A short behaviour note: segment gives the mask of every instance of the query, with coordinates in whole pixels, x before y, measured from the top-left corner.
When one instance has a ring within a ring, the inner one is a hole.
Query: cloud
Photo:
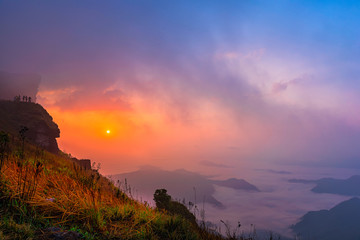
[[[150,139],[140,146],[149,149],[155,145],[153,138],[160,139],[157,149],[142,154],[151,158],[176,159],[179,154],[186,156],[188,163],[202,159],[221,165],[218,160],[226,158],[230,166],[240,166],[246,162],[278,162],[327,165],[358,166],[359,152],[355,143],[360,141],[360,131],[358,122],[360,101],[355,96],[349,105],[348,93],[360,88],[356,80],[358,56],[354,48],[359,31],[352,31],[347,45],[355,51],[344,49],[338,43],[343,27],[334,26],[337,34],[319,29],[315,39],[313,29],[301,19],[287,13],[295,7],[291,4],[279,5],[236,3],[194,3],[187,5],[180,2],[174,5],[162,1],[162,8],[151,4],[134,4],[130,2],[109,2],[105,4],[87,3],[79,1],[79,5],[67,2],[38,5],[28,2],[22,4],[4,3],[0,11],[0,31],[5,33],[0,40],[0,68],[20,72],[24,71],[37,72],[43,76],[38,97],[46,107],[56,108],[73,114],[72,120],[82,111],[99,111],[103,109],[116,112],[127,112],[129,120],[120,123],[134,122],[153,133],[150,138],[147,130],[133,138]],[[320,24],[335,24],[329,17],[319,18],[318,9],[311,4],[309,14]],[[270,10],[273,6],[283,13],[274,18]],[[299,12],[308,11],[309,8],[299,7]],[[233,151],[225,146],[236,146],[237,150]],[[192,148],[196,144],[200,145],[198,149]],[[347,112],[337,111],[341,108]]]
[[[36,97],[39,87],[41,81],[41,77],[36,74],[22,74],[12,73],[0,71],[0,99],[13,100],[15,96],[21,95],[22,96],[27,96],[31,97],[36,102]]]
[[[272,89],[273,93],[278,93],[284,91],[288,88],[288,84],[290,83],[287,82],[276,82],[278,83],[274,83]]]
[[[241,52],[235,51],[219,52],[216,54],[215,55],[214,59],[217,60],[240,61],[238,60],[261,60],[261,58],[265,55],[266,49],[264,48],[259,48],[261,49],[257,49],[243,53]]]
[[[288,81],[275,82],[272,87],[272,92],[275,94],[279,93],[288,89],[288,87],[295,85],[298,85],[310,80],[311,78],[311,76],[307,75],[299,77],[298,77]]]
[[[41,90],[38,94],[39,101],[40,101],[45,105],[51,107],[57,107],[63,110],[68,111],[73,111],[102,110],[106,111],[110,110],[125,111],[131,111],[131,104],[127,100],[123,93],[119,90],[112,90],[106,89],[102,91],[99,89],[95,90],[86,88],[75,88],[71,87],[67,88],[52,90]]]

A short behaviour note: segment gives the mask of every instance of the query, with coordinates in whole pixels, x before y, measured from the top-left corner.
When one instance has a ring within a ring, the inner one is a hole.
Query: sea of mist
[[[360,169],[338,168],[305,167],[293,166],[283,166],[272,169],[266,168],[240,169],[237,174],[228,176],[226,172],[219,173],[213,178],[220,179],[226,179],[230,177],[242,178],[259,188],[261,192],[251,192],[240,190],[236,190],[224,187],[215,186],[216,191],[213,196],[225,205],[224,209],[217,208],[209,204],[201,202],[202,197],[197,195],[197,203],[199,211],[204,208],[205,212],[205,221],[209,221],[221,228],[223,234],[225,227],[221,221],[225,222],[234,230],[240,221],[241,225],[240,231],[248,232],[254,225],[257,230],[264,230],[274,232],[292,238],[294,235],[289,227],[299,221],[302,216],[308,212],[331,208],[351,197],[331,194],[323,194],[315,193],[310,190],[316,185],[314,184],[291,183],[287,180],[295,178],[302,179],[317,179],[327,177],[344,179],[356,174],[360,174]],[[146,201],[153,205],[152,196],[147,196],[135,190],[134,196],[139,200]],[[200,214],[198,210],[196,218],[201,219]],[[188,201],[195,201],[195,195],[193,199],[185,199]],[[192,188],[188,190],[194,192]],[[131,186],[135,189],[137,186]]]

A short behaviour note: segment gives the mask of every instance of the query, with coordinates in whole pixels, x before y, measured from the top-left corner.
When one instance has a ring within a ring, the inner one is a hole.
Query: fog
[[[297,223],[303,215],[310,211],[316,211],[331,208],[343,201],[350,199],[352,197],[329,194],[319,194],[310,191],[314,184],[299,184],[287,182],[291,177],[310,179],[325,177],[346,178],[359,173],[360,171],[356,170],[345,169],[341,170],[332,168],[297,168],[285,168],[292,174],[279,174],[261,171],[261,173],[255,170],[251,171],[253,175],[250,179],[246,179],[254,184],[259,188],[261,192],[250,193],[241,191],[235,191],[231,189],[220,187],[216,187],[216,191],[214,197],[228,207],[221,211],[206,204],[205,209],[207,219],[220,225],[220,220],[228,220],[234,228],[239,220],[245,229],[249,229],[252,223],[259,229],[265,229],[283,234],[284,236],[293,237],[295,236],[289,228],[292,224]]]
[[[119,179],[123,190],[125,178],[132,191],[132,197],[138,200],[155,206],[152,195],[156,189],[166,188],[171,196],[181,202],[185,199],[186,206],[189,201],[197,204],[197,210],[190,208],[195,214],[199,220],[203,220],[201,214],[201,210],[205,209],[205,216],[204,220],[216,225],[218,230],[225,234],[225,227],[222,221],[228,224],[234,231],[239,222],[241,223],[240,231],[249,232],[254,226],[257,231],[267,233],[272,232],[294,239],[295,234],[289,227],[300,221],[301,217],[310,211],[327,210],[352,197],[333,194],[319,194],[311,191],[315,184],[290,183],[289,178],[313,179],[326,177],[339,178],[346,178],[360,173],[360,171],[355,169],[322,168],[292,167],[280,167],[279,171],[271,169],[243,169],[231,177],[242,178],[259,188],[260,192],[254,191],[238,190],[214,185],[215,192],[207,191],[207,187],[203,188],[204,180],[198,181],[199,176],[187,173],[189,177],[183,180],[179,179],[182,175],[183,170],[172,172],[163,171],[152,168],[148,176],[144,174],[148,168],[142,168],[137,172],[124,174],[120,177],[112,176],[113,181]],[[210,179],[216,179],[223,180],[228,178],[229,174],[210,176]],[[220,208],[210,200],[214,199],[222,204]],[[205,194],[211,194],[211,198]],[[169,178],[164,181],[164,177]]]

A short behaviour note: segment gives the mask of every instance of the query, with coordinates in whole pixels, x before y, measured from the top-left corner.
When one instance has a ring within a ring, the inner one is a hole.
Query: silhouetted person
[[[15,102],[19,102],[20,100],[20,95],[16,96],[15,95],[14,100]]]
[[[28,97],[28,102],[32,103],[31,102],[31,97]]]

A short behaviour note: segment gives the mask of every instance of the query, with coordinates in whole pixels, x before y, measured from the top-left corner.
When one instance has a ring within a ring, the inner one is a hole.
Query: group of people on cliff
[[[29,96],[22,96],[22,102],[32,102],[32,98]],[[21,100],[21,96],[19,95],[17,96],[15,96],[14,99],[15,102],[20,102]]]

